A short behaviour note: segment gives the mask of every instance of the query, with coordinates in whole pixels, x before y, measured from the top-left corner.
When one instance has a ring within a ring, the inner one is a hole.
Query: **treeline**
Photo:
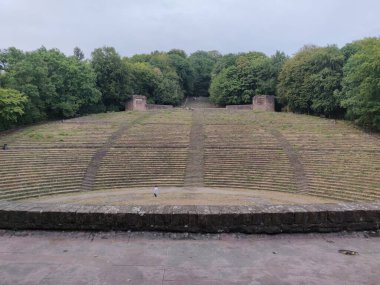
[[[149,103],[180,105],[186,96],[210,96],[211,101],[219,105],[251,103],[253,96],[260,94],[276,95],[277,110],[281,110],[337,118],[347,118],[362,126],[380,131],[380,38],[368,38],[348,44],[340,49],[335,46],[320,47],[314,46],[305,46],[291,58],[279,50],[272,56],[257,52],[221,55],[218,51],[198,51],[188,56],[184,51],[176,49],[166,52],[156,52],[123,58],[111,47],[98,48],[93,51],[89,60],[85,59],[82,51],[78,48],[74,49],[73,55],[67,56],[56,49],[48,50],[43,48],[30,52],[26,52],[13,48],[0,51],[0,129],[51,119],[66,118],[92,113],[123,110],[125,101],[133,94],[146,95]]]
[[[125,101],[134,94],[145,95],[149,103],[180,105],[186,96],[207,96],[213,66],[221,55],[217,52],[198,51],[188,56],[184,51],[175,49],[168,52],[154,52],[150,54],[136,55],[130,58],[122,57],[111,47],[98,48],[93,51],[90,59],[86,60],[82,51],[78,48],[74,49],[73,55],[67,56],[56,49],[47,49],[43,47],[34,51],[26,52],[13,48],[0,51],[0,130],[46,120],[66,118],[92,113],[123,110]]]
[[[332,118],[347,118],[364,127],[380,131],[380,38],[369,38],[347,44],[341,49],[335,46],[320,47],[314,46],[306,46],[289,59],[284,53],[278,52],[271,57],[257,52],[244,53],[236,55],[232,54],[222,56],[214,66],[210,91],[210,97],[213,102],[221,105],[250,103],[254,95],[262,94],[275,95],[278,104],[277,108],[287,111],[317,115],[321,115]]]

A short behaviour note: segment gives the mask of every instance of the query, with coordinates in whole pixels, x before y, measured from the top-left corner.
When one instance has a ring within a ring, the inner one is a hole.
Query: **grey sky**
[[[218,50],[223,53],[249,51],[254,50],[272,54],[277,50],[282,50],[289,54],[293,54],[305,44],[315,44],[319,45],[336,44],[341,46],[348,42],[370,36],[380,36],[380,0],[197,0],[43,0],[0,0],[0,49],[12,46],[25,50],[33,50],[43,45],[49,48],[55,47],[70,55],[74,47],[79,46],[88,57],[94,48],[105,46],[113,46],[121,55],[128,56],[138,53],[148,53],[155,50],[168,50],[179,47],[189,53],[199,50]]]

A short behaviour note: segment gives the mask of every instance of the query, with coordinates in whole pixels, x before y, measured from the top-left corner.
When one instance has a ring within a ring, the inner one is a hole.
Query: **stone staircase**
[[[203,179],[204,175],[204,133],[203,128],[204,118],[204,111],[197,109],[192,112],[192,126],[190,134],[190,143],[189,147],[184,186],[197,187],[203,187],[204,185]]]

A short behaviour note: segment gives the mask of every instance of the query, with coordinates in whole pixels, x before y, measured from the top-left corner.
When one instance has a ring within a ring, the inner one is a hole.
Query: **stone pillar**
[[[274,112],[275,110],[275,96],[273,95],[256,95],[255,97],[254,95],[252,102],[252,106],[253,110],[258,110],[263,111]]]
[[[126,111],[136,110],[137,111],[146,111],[147,109],[146,96],[138,95],[133,95],[131,99],[126,102]]]

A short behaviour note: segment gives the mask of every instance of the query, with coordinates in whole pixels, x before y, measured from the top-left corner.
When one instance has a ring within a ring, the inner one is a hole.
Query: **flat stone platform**
[[[159,197],[153,197],[152,188],[142,187],[137,188],[132,188],[112,189],[80,192],[76,193],[41,197],[27,200],[27,201],[42,203],[60,203],[71,204],[94,205],[119,206],[126,205],[179,205],[183,206],[202,205],[228,205],[232,206],[249,205],[279,205],[316,204],[335,203],[339,201],[314,196],[296,193],[267,191],[261,190],[253,190],[234,188],[189,187],[160,187],[160,192]]]
[[[14,202],[0,201],[0,229],[69,230],[100,230],[105,231],[114,230],[186,232],[200,232],[215,233],[230,232],[253,233],[283,233],[306,232],[334,232],[339,231],[378,230],[380,226],[380,202],[366,203],[349,203],[290,205],[254,205],[250,206],[212,205],[179,206],[167,205],[124,205],[119,206],[49,203],[34,203],[26,201]]]
[[[372,232],[355,233],[278,235],[274,236],[233,234],[187,234],[124,232],[93,233],[89,232],[56,232],[0,231],[0,285],[7,285],[66,285],[70,284],[93,285],[117,285],[121,284],[134,285],[209,285],[213,284],[234,285],[302,285],[344,285],[349,284],[378,285],[380,278],[380,233]],[[351,250],[354,255],[347,255]]]

